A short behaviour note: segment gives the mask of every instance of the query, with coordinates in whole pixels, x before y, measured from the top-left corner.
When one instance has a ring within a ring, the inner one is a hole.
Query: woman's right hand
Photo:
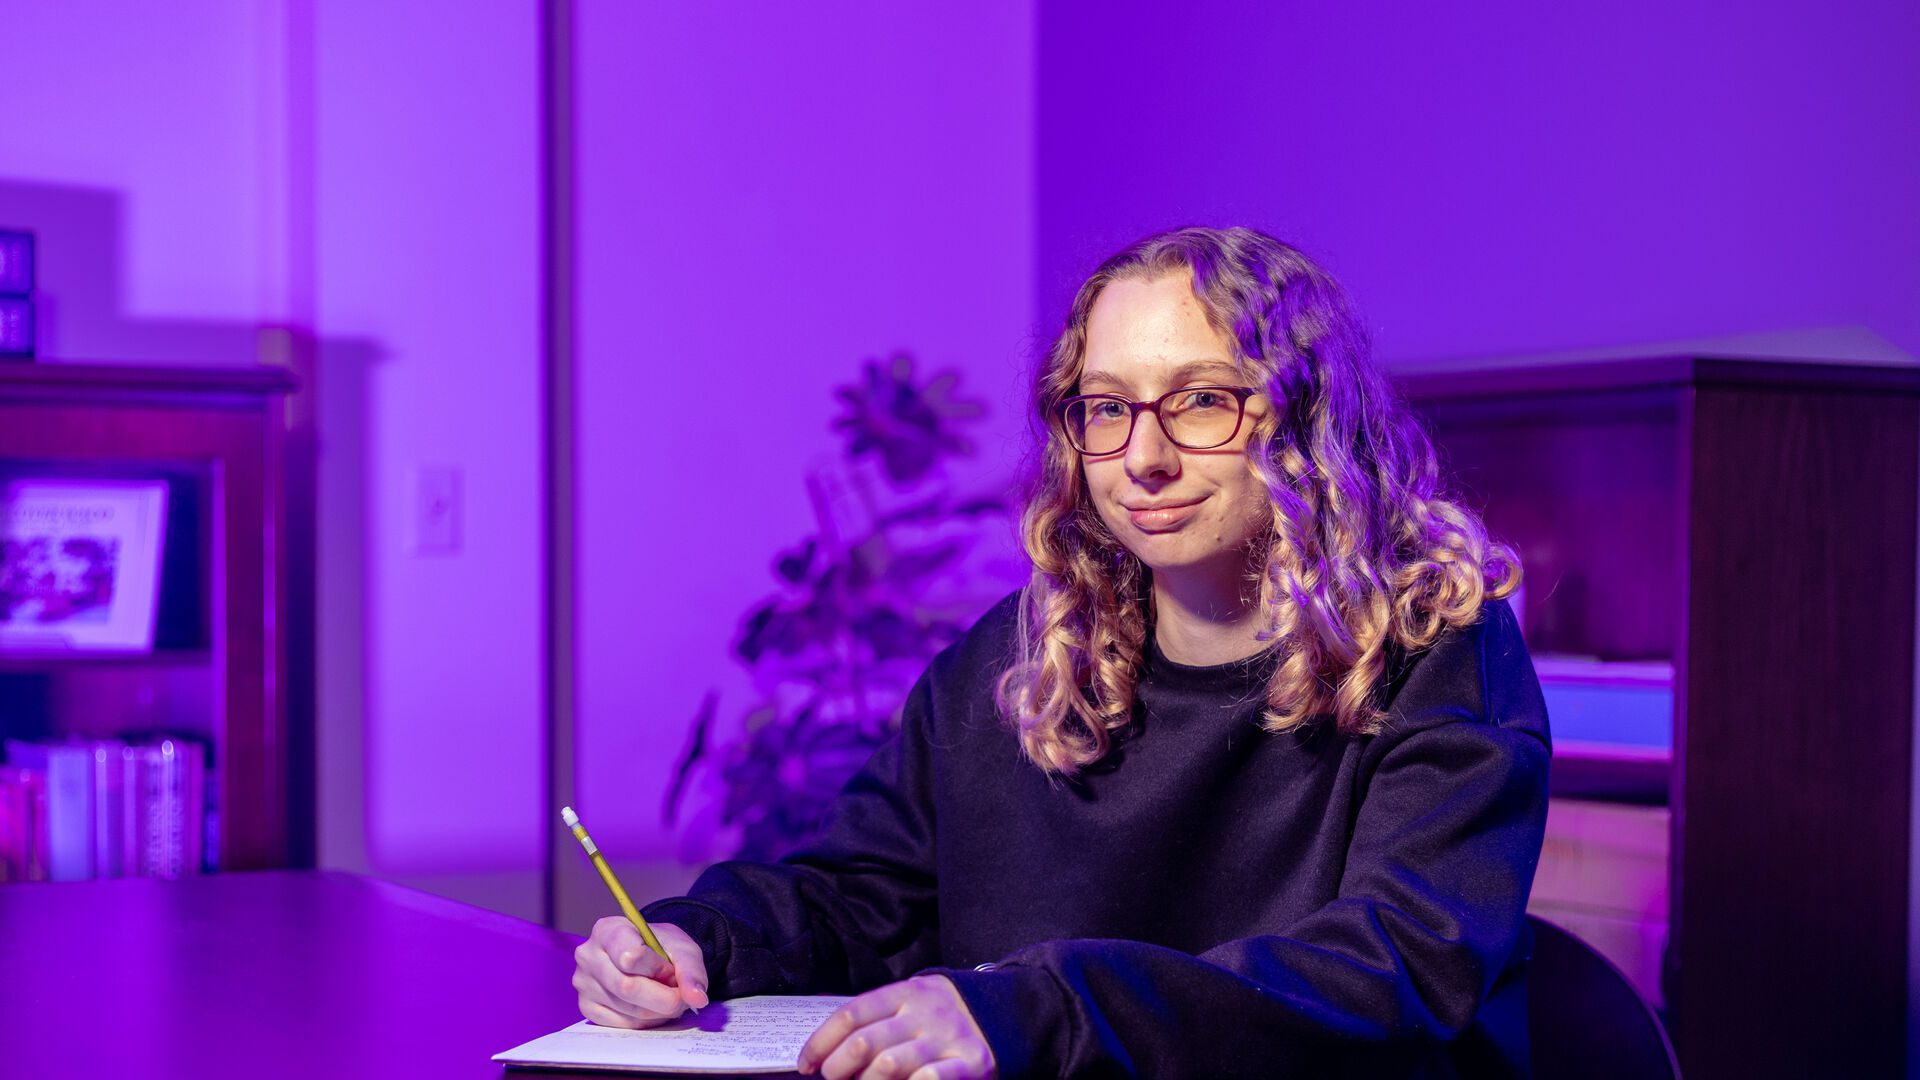
[[[672,960],[671,964],[648,947],[631,921],[620,915],[599,919],[588,939],[575,950],[576,970],[572,980],[584,1018],[607,1027],[647,1028],[673,1021],[689,1007],[698,1008],[708,1004],[708,978],[701,949],[682,929],[667,923],[649,924]]]

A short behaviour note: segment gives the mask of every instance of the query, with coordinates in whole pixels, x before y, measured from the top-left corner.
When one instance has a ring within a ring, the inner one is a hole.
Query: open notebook
[[[588,1069],[700,1075],[792,1074],[805,1039],[837,1008],[851,999],[843,996],[798,996],[764,995],[717,1001],[666,1026],[637,1030],[602,1027],[584,1021],[495,1055],[492,1060],[511,1066]]]

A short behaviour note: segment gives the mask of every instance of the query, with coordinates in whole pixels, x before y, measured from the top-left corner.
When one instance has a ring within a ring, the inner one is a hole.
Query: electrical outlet
[[[454,466],[421,466],[415,469],[413,480],[413,554],[423,556],[451,556],[459,553],[461,540],[462,497],[461,471]]]

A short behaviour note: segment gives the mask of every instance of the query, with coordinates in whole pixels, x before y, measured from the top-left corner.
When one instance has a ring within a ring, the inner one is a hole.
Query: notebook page
[[[792,1071],[805,1040],[849,997],[764,995],[713,1002],[697,1014],[689,1012],[670,1025],[638,1030],[603,1027],[584,1021],[498,1054],[491,1060],[512,1065],[644,1070],[658,1072],[708,1073]]]

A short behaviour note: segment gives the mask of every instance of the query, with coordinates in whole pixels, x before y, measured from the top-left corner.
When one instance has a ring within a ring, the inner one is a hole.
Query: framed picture
[[[153,648],[167,499],[165,480],[45,480],[13,479],[0,482],[0,653],[93,652],[147,652]]]

